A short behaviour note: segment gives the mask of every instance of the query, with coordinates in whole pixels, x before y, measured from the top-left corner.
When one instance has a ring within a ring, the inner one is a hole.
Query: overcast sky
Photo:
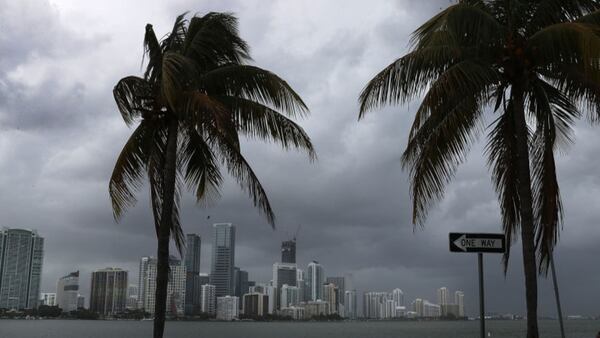
[[[344,275],[357,291],[388,291],[399,286],[409,302],[418,297],[436,301],[435,290],[442,286],[464,290],[468,314],[475,315],[477,300],[476,255],[448,253],[448,231],[499,232],[501,218],[482,151],[486,139],[480,140],[448,189],[444,200],[434,208],[424,229],[413,231],[406,173],[401,170],[399,160],[417,102],[376,111],[358,123],[357,96],[366,82],[385,66],[406,52],[408,36],[421,23],[449,4],[449,0],[429,1],[158,1],[0,0],[0,226],[34,228],[46,239],[42,292],[55,292],[57,278],[75,270],[81,270],[82,293],[88,298],[91,271],[111,265],[130,270],[130,283],[136,283],[139,257],[155,254],[156,242],[146,189],[139,193],[139,202],[118,225],[113,219],[108,196],[108,181],[116,157],[131,131],[122,121],[112,98],[112,87],[125,75],[141,75],[142,45],[145,23],[152,23],[159,37],[169,31],[176,16],[185,11],[203,14],[210,11],[232,11],[239,17],[241,36],[249,42],[256,65],[271,70],[287,80],[308,104],[312,116],[299,121],[311,137],[318,152],[318,161],[311,164],[305,154],[282,151],[278,146],[246,141],[242,149],[266,188],[277,216],[277,228],[274,232],[235,184],[228,182],[222,190],[223,197],[209,209],[196,206],[191,194],[186,195],[182,212],[184,230],[202,235],[202,272],[210,272],[212,222],[233,222],[237,227],[236,265],[249,272],[251,281],[270,281],[273,262],[278,261],[280,242],[291,237],[300,224],[297,257],[301,269],[313,259],[322,263],[328,276]],[[598,226],[600,219],[600,141],[599,130],[580,122],[576,127],[576,144],[558,157],[558,169],[566,217],[555,259],[566,314],[597,314],[600,300],[600,230]],[[507,277],[503,276],[499,255],[485,255],[487,311],[523,313],[525,306],[520,247],[516,244]],[[540,279],[540,314],[556,315],[550,280]]]

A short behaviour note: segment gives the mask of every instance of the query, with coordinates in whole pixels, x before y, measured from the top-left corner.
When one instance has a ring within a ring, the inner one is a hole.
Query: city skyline
[[[235,295],[225,295],[217,296],[216,286],[211,284],[210,275],[200,272],[200,236],[196,234],[186,234],[188,247],[183,256],[184,260],[171,256],[167,303],[167,313],[172,316],[193,315],[185,311],[189,302],[195,302],[187,297],[189,282],[194,280],[199,293],[198,304],[199,311],[217,315],[217,319],[237,318],[247,296],[257,292],[268,297],[268,314],[277,312],[297,318],[304,318],[305,310],[310,312],[310,306],[316,305],[319,310],[323,304],[327,304],[327,313],[336,314],[352,319],[358,318],[389,319],[400,317],[412,318],[415,314],[436,317],[447,316],[449,312],[461,317],[466,315],[464,311],[464,292],[459,290],[454,293],[454,303],[448,303],[448,290],[445,286],[437,289],[438,303],[431,303],[421,298],[415,298],[410,307],[406,306],[404,292],[397,287],[390,292],[382,291],[363,290],[363,312],[358,312],[357,289],[345,290],[346,283],[352,284],[351,280],[346,281],[346,277],[325,277],[324,268],[316,261],[311,261],[306,267],[312,282],[304,280],[304,270],[299,268],[288,259],[288,263],[274,262],[273,267],[273,279],[263,282],[249,281],[247,272],[234,266],[234,274],[228,277],[234,285]],[[156,271],[156,258],[144,255],[139,262],[139,273],[137,283],[130,279],[128,271],[115,267],[100,269],[93,272],[90,299],[95,301],[89,306],[102,315],[112,315],[127,308],[141,310],[153,315]],[[55,293],[40,293],[40,304],[60,306],[66,312],[82,308],[85,296],[79,294],[79,270],[60,278]],[[227,247],[226,257],[230,252],[235,252],[235,227],[230,223],[214,223],[213,227],[213,243]],[[281,242],[282,251],[281,260],[296,254],[296,239]],[[217,305],[226,301],[228,307],[234,302],[240,308],[234,312],[228,308],[226,315],[219,311],[225,311]],[[242,272],[245,285],[253,285],[250,289],[238,290]],[[423,310],[423,305],[436,307],[435,315]],[[112,300],[104,303],[102,294],[113,294]],[[223,255],[223,251],[213,250],[213,255],[218,256],[212,262],[219,261],[218,257]],[[74,303],[73,308],[60,305],[65,302]],[[316,291],[311,291],[313,282],[319,286]],[[293,250],[284,250],[293,242]],[[449,310],[443,307],[447,305],[456,306]],[[367,299],[373,295],[375,303]],[[346,302],[350,302],[348,309],[344,308]],[[303,310],[300,314],[296,313],[297,309]]]
[[[271,280],[252,280],[253,285],[263,286],[272,283],[272,292],[276,294],[270,301],[269,312],[281,310],[281,291],[288,287],[293,286],[294,292],[298,293],[298,286],[285,283],[279,283],[285,288],[277,290],[277,272],[280,268],[289,269],[293,268],[294,276],[305,276],[306,271],[310,271],[311,266],[319,270],[314,280],[322,279],[321,287],[317,291],[317,298],[312,300],[313,296],[307,280],[303,286],[308,290],[304,302],[318,301],[329,302],[326,289],[330,285],[335,287],[335,301],[342,306],[348,297],[346,293],[351,291],[351,298],[355,297],[355,307],[363,310],[355,310],[354,314],[357,318],[387,319],[396,317],[385,313],[376,312],[372,317],[364,302],[368,294],[372,294],[379,298],[398,305],[402,305],[409,313],[418,307],[422,310],[414,312],[419,316],[443,317],[448,314],[444,309],[445,305],[456,305],[456,313],[461,316],[469,316],[464,304],[464,291],[458,289],[452,294],[445,286],[440,287],[435,290],[435,296],[430,299],[438,300],[433,302],[420,295],[412,295],[412,303],[406,303],[404,291],[397,287],[392,290],[382,291],[372,289],[356,290],[358,289],[344,290],[344,284],[352,281],[342,277],[335,277],[329,276],[324,272],[325,268],[316,260],[312,260],[304,266],[297,263],[273,263],[273,275]],[[232,295],[217,296],[216,287],[211,283],[210,274],[200,270],[200,240],[201,236],[197,234],[185,234],[189,244],[191,238],[195,243],[190,248],[197,246],[194,254],[190,255],[189,251],[184,251],[182,260],[171,255],[172,270],[170,280],[175,279],[178,286],[174,287],[170,281],[169,286],[170,293],[177,288],[179,294],[185,294],[187,287],[186,283],[188,279],[186,270],[188,265],[197,273],[197,285],[201,296],[206,293],[205,287],[209,287],[211,297],[214,301],[212,305],[207,305],[206,301],[201,299],[199,307],[203,313],[208,306],[211,313],[217,314],[217,301],[221,298],[234,296]],[[213,244],[218,242],[222,244],[228,243],[233,246],[233,250],[235,254],[235,226],[231,223],[213,223],[211,226],[213,238],[211,238]],[[140,298],[143,293],[144,283],[154,284],[156,266],[153,273],[147,274],[145,283],[138,277],[136,284],[128,285],[123,309],[128,306],[129,287],[135,286],[139,289],[136,309],[143,308],[148,296]],[[284,257],[289,257],[289,251],[282,248],[290,246],[290,242],[294,242],[293,251],[294,262],[296,255],[296,238],[292,240],[285,240],[281,242],[281,255],[279,261],[282,261]],[[57,285],[56,292],[40,292],[39,304],[42,304],[46,295],[54,295],[54,305],[59,305],[59,294]],[[131,272],[117,267],[110,268],[98,269],[92,273],[92,280],[94,273],[110,271],[119,271],[125,273],[125,282],[131,276]],[[234,266],[234,272],[231,276],[232,289],[235,293],[237,273],[241,272],[245,273],[246,282],[248,282],[248,273]],[[182,296],[177,306],[177,315],[182,316],[185,312],[186,296]],[[152,259],[156,265],[154,256],[141,257],[138,276],[142,276],[144,261],[148,264]],[[240,306],[240,315],[244,299],[243,295],[255,293],[251,291],[237,295],[236,304]],[[519,312],[511,311],[498,312],[491,311],[485,313],[523,315]],[[72,276],[78,277],[75,283],[79,283],[79,270],[59,279],[59,284],[62,279]],[[76,304],[80,305],[85,295],[77,293]],[[210,269],[212,270],[215,260],[211,257]],[[271,293],[262,290],[261,294],[269,294],[269,298],[272,297]],[[410,313],[407,317],[404,311],[402,317],[412,318]],[[337,283],[342,286],[339,293]],[[302,295],[298,294],[298,299],[302,299]],[[175,315],[168,310],[166,312],[171,315]],[[337,313],[338,309],[329,311]],[[477,299],[477,294],[472,297],[468,297]],[[475,316],[475,310],[470,315]],[[362,304],[358,299],[363,298]],[[212,255],[216,252],[211,249]],[[235,266],[235,257],[232,261]],[[38,234],[34,229],[32,233]],[[134,280],[129,279],[129,284]],[[223,233],[223,227],[227,233]],[[437,312],[437,315],[430,315]],[[390,311],[384,309],[380,311]],[[154,310],[148,312],[152,314]],[[151,307],[153,308],[153,301]]]
[[[181,221],[185,232],[210,236],[208,219],[239,224],[236,265],[249,272],[253,280],[267,280],[272,273],[272,263],[279,259],[281,241],[291,239],[300,223],[298,261],[303,267],[314,258],[323,264],[329,277],[351,272],[356,289],[389,290],[399,286],[408,296],[417,294],[434,302],[437,288],[444,285],[453,290],[460,287],[466,292],[465,305],[472,314],[477,305],[476,257],[448,253],[447,236],[449,231],[500,232],[501,228],[498,205],[482,153],[485,141],[481,139],[449,188],[443,201],[432,212],[425,228],[412,230],[407,175],[400,169],[400,157],[416,102],[382,110],[357,123],[357,95],[367,79],[406,51],[408,36],[418,25],[448,5],[448,1],[414,2],[379,1],[364,16],[364,2],[324,3],[317,7],[301,3],[255,3],[243,1],[153,3],[117,2],[119,11],[111,10],[103,3],[24,1],[9,2],[0,18],[12,30],[5,41],[12,47],[0,61],[0,122],[0,155],[6,165],[0,167],[4,194],[0,195],[2,226],[34,228],[46,239],[42,291],[54,290],[58,278],[79,269],[82,294],[88,296],[91,271],[107,266],[118,266],[136,275],[139,256],[155,255],[156,240],[147,198],[141,194],[137,205],[119,225],[114,222],[105,186],[116,156],[130,132],[120,120],[110,93],[117,79],[140,70],[142,33],[145,23],[154,23],[160,37],[181,12],[235,11],[240,20],[240,34],[250,43],[256,63],[274,71],[294,85],[312,111],[311,117],[300,121],[314,141],[320,159],[310,165],[302,154],[283,153],[275,146],[258,147],[253,141],[241,140],[245,154],[267,190],[278,220],[274,232],[228,178],[220,198],[206,208],[195,207],[193,195],[183,197]],[[596,204],[600,184],[596,175],[600,140],[597,130],[582,123],[575,126],[576,144],[556,158],[565,212],[565,224],[555,257],[565,314],[596,314],[600,273],[593,268],[580,279],[581,267],[595,266],[600,211],[587,206]],[[524,313],[524,293],[520,251],[514,246],[506,278],[498,256],[485,256],[486,280],[488,311]],[[540,278],[540,315],[556,315],[550,279]],[[201,261],[203,273],[210,265],[211,243],[205,239]],[[46,22],[46,30],[35,29],[38,22]],[[55,94],[51,101],[47,94],[50,90]]]

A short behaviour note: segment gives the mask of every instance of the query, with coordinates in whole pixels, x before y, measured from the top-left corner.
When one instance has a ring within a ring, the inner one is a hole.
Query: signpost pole
[[[484,291],[483,268],[483,254],[478,252],[478,261],[479,283],[479,287],[480,309],[480,338],[485,338],[485,322],[484,299]]]

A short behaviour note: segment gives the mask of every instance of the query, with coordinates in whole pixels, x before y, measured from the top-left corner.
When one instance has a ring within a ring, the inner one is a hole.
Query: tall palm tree
[[[370,81],[361,94],[359,120],[368,111],[386,104],[404,103],[423,95],[409,134],[407,147],[402,157],[403,168],[408,169],[410,174],[414,225],[423,226],[431,204],[443,198],[445,186],[453,177],[458,165],[464,161],[471,146],[485,130],[483,119],[486,111],[493,111],[496,116],[489,130],[486,151],[494,185],[500,202],[503,228],[510,243],[521,233],[524,262],[527,314],[527,338],[537,338],[537,272],[546,272],[562,223],[562,210],[556,173],[554,150],[572,141],[572,124],[587,110],[591,122],[600,119],[600,2],[584,0],[465,0],[454,4],[433,17],[413,32],[409,52],[386,67]],[[509,256],[508,252],[504,255],[505,271]]]
[[[179,218],[179,202],[184,184],[194,192],[199,203],[217,196],[223,180],[220,166],[224,166],[248,194],[255,204],[265,215],[270,224],[274,226],[274,215],[263,187],[241,152],[239,138],[240,134],[248,137],[277,142],[285,149],[296,148],[307,151],[312,160],[315,156],[313,145],[304,130],[289,118],[306,115],[309,111],[298,94],[283,80],[269,71],[247,64],[251,60],[248,45],[239,37],[236,17],[226,13],[211,13],[186,20],[184,14],[178,16],[171,31],[159,42],[150,23],[146,27],[144,42],[147,66],[143,77],[129,76],[120,80],[114,88],[114,97],[123,119],[128,126],[138,125],[118,157],[109,185],[109,190],[115,219],[119,220],[123,213],[136,202],[136,192],[141,188],[146,177],[149,181],[151,206],[158,240],[154,337],[163,337],[169,265],[169,244],[172,236],[180,254],[184,245],[182,229]]]

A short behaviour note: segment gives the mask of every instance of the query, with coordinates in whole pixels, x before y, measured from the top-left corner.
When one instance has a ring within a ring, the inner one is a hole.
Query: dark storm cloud
[[[278,261],[280,240],[291,238],[298,228],[298,259],[303,268],[312,259],[322,262],[328,275],[345,275],[358,291],[404,289],[409,300],[420,297],[435,301],[435,288],[465,289],[470,313],[474,313],[477,293],[475,255],[448,254],[447,233],[451,231],[500,231],[499,210],[482,153],[486,138],[481,139],[448,188],[445,198],[435,206],[424,229],[412,229],[408,179],[400,167],[400,159],[416,104],[381,109],[357,123],[357,97],[367,80],[406,51],[410,32],[449,1],[379,1],[367,6],[362,2],[273,1],[173,1],[166,3],[103,2],[94,4],[71,1],[0,2],[0,172],[2,225],[38,229],[46,239],[43,291],[53,291],[57,278],[75,269],[82,270],[82,290],[87,294],[90,271],[110,265],[126,268],[135,282],[139,256],[154,254],[155,241],[146,188],[140,190],[138,203],[118,224],[113,220],[106,186],[116,156],[131,131],[124,126],[113,104],[111,90],[120,77],[140,72],[144,24],[152,22],[159,35],[168,32],[176,15],[185,12],[231,11],[239,15],[241,35],[250,43],[256,64],[280,74],[303,96],[313,115],[300,121],[314,141],[320,159],[310,164],[305,154],[294,152],[284,153],[279,147],[250,140],[243,143],[244,152],[265,186],[277,215],[277,228],[273,231],[236,184],[228,181],[222,191],[222,198],[208,208],[197,207],[190,193],[183,200],[182,218],[186,232],[197,232],[203,236],[202,271],[210,270],[211,222],[231,222],[237,225],[237,265],[249,271],[251,280],[270,281],[273,262]],[[589,207],[599,203],[600,180],[596,174],[600,144],[597,129],[579,123],[576,132],[577,143],[558,159],[559,175],[566,212],[565,227],[556,256],[567,313],[596,311],[600,273],[594,264],[598,251],[600,210]],[[516,243],[508,275],[503,277],[499,256],[485,258],[489,311],[524,312],[521,250]],[[555,313],[548,282],[542,278],[540,295],[543,315]],[[572,278],[580,273],[585,266],[586,278]]]

